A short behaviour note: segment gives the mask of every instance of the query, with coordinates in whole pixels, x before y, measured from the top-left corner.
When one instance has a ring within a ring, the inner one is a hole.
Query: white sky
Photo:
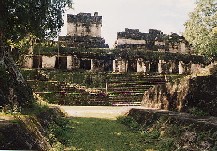
[[[125,28],[138,29],[142,32],[148,32],[149,29],[157,29],[162,31],[167,34],[174,32],[181,34],[184,30],[184,25],[183,25],[188,18],[188,14],[193,11],[194,7],[195,0],[73,0],[74,5],[73,6],[74,10],[70,10],[66,13],[77,14],[81,12],[90,13],[99,12],[99,15],[103,17],[102,24],[103,22],[102,32],[102,36],[107,42],[111,48],[116,40],[117,32],[125,31]],[[66,25],[62,30],[61,35],[66,35]]]

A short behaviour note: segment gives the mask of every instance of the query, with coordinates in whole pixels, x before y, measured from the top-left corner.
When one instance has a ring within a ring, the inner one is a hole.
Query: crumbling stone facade
[[[174,33],[170,34],[172,35],[167,35],[160,31],[161,30],[151,29],[150,28],[149,33],[143,33],[138,30],[140,29],[130,29],[126,28],[124,32],[118,32],[117,35],[117,39],[115,43],[115,47],[118,48],[127,49],[125,48],[134,49],[144,49],[154,51],[168,52],[177,53],[190,53],[191,51],[190,47],[188,43],[183,36],[179,36],[178,34]]]
[[[148,34],[139,32],[139,29],[130,29],[126,28],[125,31],[126,32],[118,32],[117,35],[117,40],[115,44],[116,48],[145,48],[146,46],[146,39],[147,35]]]
[[[117,32],[117,40],[115,44],[115,49],[99,49],[102,48],[108,48],[108,46],[103,38],[101,38],[102,16],[99,16],[96,11],[93,16],[89,13],[80,13],[76,15],[68,14],[67,17],[67,36],[59,36],[59,41],[58,53],[46,56],[46,50],[43,56],[42,53],[38,54],[33,54],[26,56],[23,66],[29,68],[62,69],[67,70],[82,69],[94,71],[103,71],[110,72],[110,71],[123,73],[124,72],[140,72],[146,74],[168,74],[172,73],[181,74],[189,74],[194,70],[198,70],[200,67],[200,62],[195,61],[191,55],[193,62],[186,61],[185,54],[193,52],[185,38],[175,33],[168,35],[164,34],[162,31],[150,28],[148,33],[143,33],[138,30],[140,29],[130,29],[126,28],[124,32]],[[177,59],[180,55],[184,57]]]
[[[67,36],[60,36],[59,39],[60,43],[66,47],[85,48],[107,48],[109,47],[108,44],[105,44],[105,40],[102,38],[101,38],[102,18],[102,16],[98,16],[98,14],[96,11],[92,17],[91,14],[92,13],[80,13],[76,15],[68,14],[67,17]]]

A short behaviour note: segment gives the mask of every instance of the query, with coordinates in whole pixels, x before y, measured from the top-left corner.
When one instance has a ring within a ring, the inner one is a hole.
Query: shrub
[[[129,116],[121,116],[117,118],[117,121],[121,123],[122,124],[126,125],[128,127],[132,130],[137,131],[141,129],[141,127],[136,121],[133,117]]]

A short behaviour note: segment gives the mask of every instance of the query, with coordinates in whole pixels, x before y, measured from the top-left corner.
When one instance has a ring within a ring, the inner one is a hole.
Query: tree
[[[192,11],[189,15],[190,19],[185,23],[185,29],[184,36],[189,43],[193,46],[196,53],[211,56],[216,56],[217,54],[217,38],[216,34],[217,34],[216,30],[217,26],[217,0],[198,0],[196,3],[196,7],[193,12]]]
[[[0,0],[0,75],[0,97],[6,98],[0,102],[0,106],[3,106],[2,102],[8,102],[14,104],[13,100],[16,100],[16,104],[24,106],[29,104],[32,96],[31,90],[30,90],[14,62],[9,53],[10,47],[10,43],[16,43],[22,40],[27,37],[36,37],[41,39],[44,38],[54,37],[59,32],[63,22],[62,16],[65,11],[67,6],[70,7],[72,3],[71,0]]]
[[[60,29],[63,24],[62,14],[64,13],[66,6],[71,6],[71,0],[1,0],[0,5],[0,31],[2,35],[3,40],[8,40],[17,41],[29,34],[33,35],[39,38],[50,37],[54,37]]]

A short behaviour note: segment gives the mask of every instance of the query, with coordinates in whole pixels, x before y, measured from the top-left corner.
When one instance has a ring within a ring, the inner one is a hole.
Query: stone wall
[[[167,35],[160,31],[161,30],[151,29],[150,28],[149,33],[143,33],[141,32],[137,29],[130,29],[126,28],[124,32],[118,32],[117,35],[117,39],[115,43],[115,47],[124,49],[125,48],[130,48],[143,49],[155,51],[166,52],[164,51],[175,53],[187,53],[191,52],[190,47],[188,43],[184,38],[183,36],[179,36],[178,34],[174,33],[170,34],[172,35]]]
[[[59,57],[55,55],[53,56],[42,55],[28,56],[25,57],[22,67],[27,68],[31,68],[54,69],[65,69],[70,70],[77,69],[82,68],[80,69],[85,69],[93,71],[105,71],[122,72],[120,73],[129,72],[141,72],[147,74],[157,73],[158,74],[189,74],[200,70],[202,65],[190,62],[186,63],[182,61],[166,60],[146,60],[142,58],[136,58],[130,59],[128,60],[121,57],[118,57],[114,60],[110,58],[102,57],[98,59],[88,58],[88,56],[86,56],[87,58],[81,56],[73,55],[69,55],[69,54],[65,56],[59,56]]]
[[[128,61],[124,59],[118,58],[120,59],[113,60],[113,72],[117,72],[122,73],[127,72],[128,68],[127,69],[128,65]]]
[[[137,63],[137,72],[146,73],[148,73],[150,69],[150,63],[148,61],[144,61],[142,58],[138,58]]]
[[[197,151],[216,151],[217,147],[216,140],[217,128],[216,117],[202,117],[190,115],[190,114],[159,110],[143,109],[131,109],[128,115],[128,119],[131,119],[132,123],[134,124],[131,128],[138,123],[139,129],[144,131],[149,134],[154,132],[155,136],[157,136],[156,133],[157,131],[159,134],[157,138],[156,140],[168,138],[164,142],[172,142],[173,146],[172,148],[163,148],[163,146],[169,146],[164,144],[160,149],[168,151],[168,150]]]
[[[76,15],[68,14],[67,17],[67,35],[70,36],[88,36],[86,35],[93,37],[101,37],[102,18],[102,16],[98,16],[98,14],[96,11],[92,17],[90,13],[80,13]]]
[[[63,44],[66,47],[83,48],[107,48],[109,47],[108,44],[105,44],[105,40],[103,38],[99,37],[94,37],[87,35],[83,36],[59,36],[59,40],[62,46]]]
[[[102,18],[102,16],[98,16],[98,14],[96,11],[92,17],[91,13],[80,13],[76,15],[68,14],[67,17],[67,35],[65,36],[60,36],[59,39],[60,43],[61,41],[61,45],[64,45],[65,47],[84,48],[107,48],[109,47],[108,44],[105,44],[105,40],[102,38],[101,38]]]
[[[217,86],[216,88],[217,82],[217,75],[216,73],[212,75],[202,76],[187,76],[176,81],[160,85],[158,85],[152,88],[145,92],[142,103],[142,106],[161,109],[177,111],[189,111],[193,108],[197,108],[211,115],[217,115],[217,109],[216,111],[217,103]]]
[[[56,56],[42,56],[42,68],[50,69],[54,69],[55,68]]]
[[[24,58],[23,62],[22,63],[22,67],[27,68],[32,68],[33,66],[33,56],[29,55],[26,55]]]

